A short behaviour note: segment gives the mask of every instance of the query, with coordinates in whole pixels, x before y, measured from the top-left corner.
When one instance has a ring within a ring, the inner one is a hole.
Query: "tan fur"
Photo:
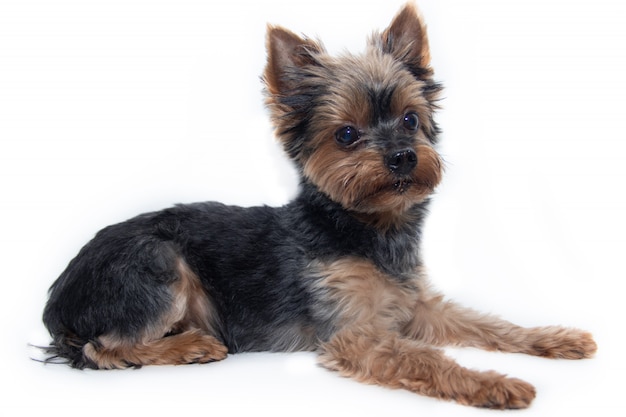
[[[413,314],[412,307],[418,300],[415,282],[400,283],[392,279],[381,272],[369,261],[358,258],[344,258],[327,265],[318,265],[316,273],[323,277],[318,283],[319,288],[323,289],[327,298],[332,301],[331,308],[336,316],[336,322],[340,328],[358,326],[367,324],[383,331],[399,331],[405,323],[409,321]]]
[[[339,202],[345,207],[354,211],[364,219],[377,225],[388,213],[389,223],[401,222],[404,215],[412,205],[428,197],[441,180],[443,165],[438,155],[429,145],[419,144],[415,150],[419,163],[411,179],[412,183],[403,191],[399,191],[393,186],[397,180],[384,166],[380,152],[369,149],[354,150],[347,152],[339,148],[331,141],[326,141],[318,146],[315,151],[307,160],[304,166],[304,173],[334,200]]]
[[[526,408],[535,396],[535,391],[532,385],[520,380],[503,376],[493,372],[480,372],[463,368],[447,357],[440,351],[408,339],[401,338],[397,333],[382,332],[368,325],[345,329],[337,334],[323,346],[319,361],[325,367],[362,382],[394,388],[402,388],[421,394],[442,399],[455,400],[461,404],[493,408]]]
[[[175,285],[173,291],[175,295],[176,302],[174,304],[177,312],[164,323],[164,328],[170,328],[169,332],[175,331],[179,329],[183,330],[195,328],[200,329],[209,334],[216,334],[219,324],[217,318],[217,314],[213,305],[203,288],[199,278],[196,275],[182,259],[179,259],[178,269],[179,273],[179,279]]]
[[[418,393],[443,399],[453,399],[462,404],[494,408],[526,408],[535,396],[535,389],[529,383],[492,372],[482,372],[465,369],[443,354],[437,347],[450,345],[479,347],[484,349],[526,353],[539,356],[578,359],[592,356],[597,348],[590,334],[577,330],[558,327],[549,327],[525,329],[498,318],[460,307],[431,291],[421,270],[404,280],[385,275],[366,260],[348,258],[317,267],[321,276],[319,286],[325,290],[338,319],[338,330],[329,341],[320,347],[320,365],[363,382],[395,388],[403,388]]]
[[[133,342],[126,340],[103,336],[99,338],[99,344],[89,343],[82,349],[87,358],[97,364],[98,368],[105,369],[125,368],[131,366],[156,365],[176,365],[194,363],[205,363],[224,359],[227,355],[227,348],[215,338],[198,329],[192,329],[179,334],[152,340],[146,340],[139,342]]]

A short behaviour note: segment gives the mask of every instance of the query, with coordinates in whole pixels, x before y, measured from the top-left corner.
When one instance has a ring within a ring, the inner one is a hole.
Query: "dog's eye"
[[[359,130],[352,126],[346,126],[339,129],[335,134],[336,140],[340,145],[347,146],[352,144],[357,141],[360,137]]]
[[[417,114],[412,112],[405,114],[403,120],[403,125],[407,130],[414,131],[419,127],[419,119]]]

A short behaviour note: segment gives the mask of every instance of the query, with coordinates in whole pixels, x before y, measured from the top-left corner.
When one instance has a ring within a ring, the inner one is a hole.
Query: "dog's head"
[[[398,14],[387,29],[371,36],[365,54],[334,57],[328,55],[320,42],[300,37],[281,27],[269,26],[267,39],[268,59],[264,75],[268,105],[278,137],[288,155],[294,160],[304,180],[315,184],[319,190],[348,210],[366,216],[378,216],[384,213],[399,215],[428,197],[440,181],[442,173],[442,162],[434,147],[438,132],[433,116],[441,86],[433,80],[426,28],[416,8],[408,3]]]

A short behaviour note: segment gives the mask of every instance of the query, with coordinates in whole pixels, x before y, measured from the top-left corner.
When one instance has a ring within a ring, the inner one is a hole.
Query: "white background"
[[[136,214],[182,202],[217,200],[241,205],[282,204],[295,194],[294,174],[272,138],[259,81],[265,60],[264,37],[266,21],[323,39],[331,52],[360,51],[372,30],[385,28],[401,5],[402,0],[268,1],[53,1],[3,0],[0,4],[0,201],[1,311],[0,406],[14,416],[37,410],[41,415],[148,415],[185,414],[284,415],[306,414],[366,416],[384,414],[443,416],[495,414],[397,391],[359,384],[316,367],[314,354],[243,354],[206,366],[148,367],[138,371],[81,372],[62,366],[45,366],[28,358],[39,354],[26,344],[47,344],[48,336],[40,321],[48,287],[78,250],[98,229]],[[447,163],[447,175],[436,196],[426,232],[424,253],[434,284],[450,297],[479,310],[493,312],[522,325],[564,324],[592,330],[600,348],[593,360],[575,362],[457,349],[448,351],[466,366],[503,372],[533,382],[539,393],[532,407],[518,415],[624,415],[624,329],[625,181],[626,15],[623,1],[492,0],[420,1],[429,29],[435,76],[447,86],[438,119],[443,129],[441,151]]]

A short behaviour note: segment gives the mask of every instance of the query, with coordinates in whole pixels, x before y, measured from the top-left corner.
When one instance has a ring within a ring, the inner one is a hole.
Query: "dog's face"
[[[400,215],[429,196],[441,179],[442,163],[433,146],[436,142],[437,128],[432,118],[440,86],[432,80],[432,71],[429,66],[430,56],[425,28],[414,7],[408,4],[385,31],[372,37],[365,54],[330,57],[319,42],[301,38],[283,28],[273,27],[268,28],[268,61],[264,75],[268,103],[279,139],[305,179],[315,184],[318,189],[350,211],[366,216],[379,216],[384,213]]]

